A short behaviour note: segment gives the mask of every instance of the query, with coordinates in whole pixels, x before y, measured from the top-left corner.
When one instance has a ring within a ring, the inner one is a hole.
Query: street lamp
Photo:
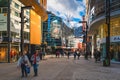
[[[21,49],[21,54],[23,54],[24,48],[24,23],[27,21],[24,21],[24,10],[27,9],[32,9],[32,6],[24,6],[26,7],[21,7],[21,16],[20,14],[21,20],[21,47],[20,45]]]
[[[87,51],[87,38],[88,32],[87,34],[88,26],[87,21],[79,21],[79,23],[86,23],[86,29],[85,33],[86,37],[85,36],[86,44],[86,53],[85,58],[87,59],[88,52]]]

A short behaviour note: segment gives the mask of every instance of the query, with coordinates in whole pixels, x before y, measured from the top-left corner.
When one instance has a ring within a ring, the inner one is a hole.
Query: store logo
[[[120,37],[114,37],[114,40],[120,40]]]

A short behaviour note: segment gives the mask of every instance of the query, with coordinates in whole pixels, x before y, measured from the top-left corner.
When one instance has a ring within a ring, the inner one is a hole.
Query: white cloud
[[[85,0],[83,0],[83,2],[76,0],[47,0],[47,5],[48,9],[47,7],[48,11],[50,11],[54,13],[54,14],[61,17],[65,20],[69,20],[67,19],[72,20],[74,18],[82,19],[82,15],[81,17],[80,12],[84,11],[85,7],[84,8],[85,4]],[[70,27],[73,26],[74,23],[74,25],[78,23],[74,21],[70,21],[69,24]],[[67,22],[66,22],[67,24],[69,23]],[[58,13],[59,11],[59,15]]]

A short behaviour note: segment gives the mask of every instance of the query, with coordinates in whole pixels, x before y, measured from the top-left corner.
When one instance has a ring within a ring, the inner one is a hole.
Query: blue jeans
[[[34,74],[36,77],[38,74],[38,64],[33,64]]]

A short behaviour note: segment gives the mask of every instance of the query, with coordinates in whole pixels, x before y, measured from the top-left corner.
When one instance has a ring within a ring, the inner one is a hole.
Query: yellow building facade
[[[33,10],[30,11],[30,44],[40,45],[42,42],[42,32],[41,25],[42,21],[48,20],[47,19],[48,17],[45,9],[46,9],[47,4],[47,0],[37,0],[39,1],[31,0],[19,0],[26,6],[32,6]]]

